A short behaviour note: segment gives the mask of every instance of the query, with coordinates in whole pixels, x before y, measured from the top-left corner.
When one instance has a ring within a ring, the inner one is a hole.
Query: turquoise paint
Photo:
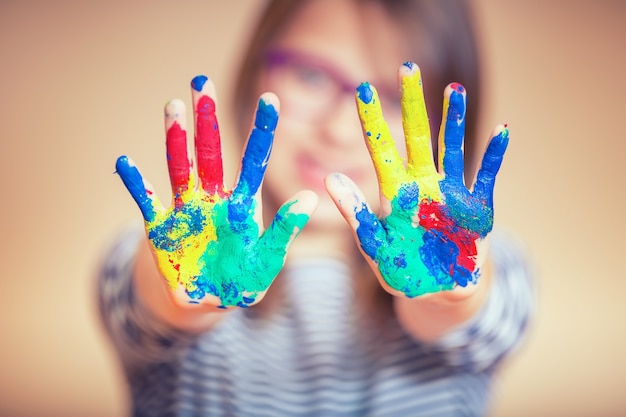
[[[190,297],[201,300],[207,293],[221,298],[223,306],[235,306],[244,307],[254,302],[258,294],[266,290],[280,271],[284,263],[287,245],[293,233],[298,234],[309,220],[309,215],[289,212],[293,202],[281,208],[269,228],[259,237],[259,228],[250,216],[235,230],[229,225],[227,204],[216,205],[213,221],[217,226],[216,231],[217,239],[209,243],[205,252],[201,259],[202,265],[201,274],[196,281],[197,290],[189,293]]]

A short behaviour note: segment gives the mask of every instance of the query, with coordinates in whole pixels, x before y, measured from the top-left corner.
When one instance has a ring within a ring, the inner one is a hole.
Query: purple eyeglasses
[[[290,116],[306,122],[322,122],[335,110],[340,100],[347,95],[354,97],[356,89],[360,82],[351,80],[329,62],[309,54],[287,49],[271,49],[265,53],[265,64],[267,68],[269,89],[278,95],[281,101],[281,112]],[[397,91],[387,91],[374,84],[377,88],[381,101],[385,118],[390,125],[401,125],[400,96]]]

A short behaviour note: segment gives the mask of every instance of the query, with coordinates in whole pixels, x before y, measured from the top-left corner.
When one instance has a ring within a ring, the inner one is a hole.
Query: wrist
[[[133,285],[135,289],[137,302],[141,304],[156,319],[176,329],[192,333],[200,333],[209,329],[223,316],[226,310],[206,304],[195,304],[187,303],[183,305],[176,296],[176,292],[172,290],[166,280],[159,271],[156,261],[148,240],[143,238],[136,256],[133,277]]]
[[[472,319],[478,312],[484,304],[488,296],[493,276],[491,263],[488,259],[484,264],[481,275],[476,284],[469,284],[465,287],[457,287],[452,290],[429,294],[413,298],[409,298],[400,296],[394,297],[394,308],[398,319],[406,330],[417,338],[425,342],[433,342]]]

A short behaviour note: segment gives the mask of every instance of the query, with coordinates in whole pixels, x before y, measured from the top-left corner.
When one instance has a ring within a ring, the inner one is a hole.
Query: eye
[[[333,81],[329,74],[321,69],[310,66],[302,65],[295,65],[293,69],[295,78],[301,83],[310,87],[318,89],[332,88],[333,84]]]

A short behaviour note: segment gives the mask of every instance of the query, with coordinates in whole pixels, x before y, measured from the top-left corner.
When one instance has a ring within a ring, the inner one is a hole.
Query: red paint
[[[169,174],[176,206],[179,207],[182,205],[182,193],[188,189],[189,182],[190,164],[187,152],[186,135],[186,131],[182,129],[178,122],[174,122],[171,127],[167,130],[166,137],[166,144]]]
[[[218,123],[215,112],[215,102],[208,96],[204,95],[198,100],[196,111],[197,115],[196,126],[196,151],[198,174],[201,181],[202,187],[207,193],[223,195],[223,170],[221,150],[221,142]]]
[[[459,83],[453,82],[455,83],[451,83],[450,86],[452,89],[459,93],[463,93],[465,89],[464,89],[463,85],[462,85]]]
[[[436,202],[423,201],[419,208],[419,213],[420,225],[429,230],[435,229],[444,235],[446,240],[454,243],[459,250],[459,254],[455,263],[473,273],[476,265],[477,250],[475,242],[480,238],[479,234],[459,227],[445,212],[445,207]],[[454,271],[450,271],[452,276]]]

